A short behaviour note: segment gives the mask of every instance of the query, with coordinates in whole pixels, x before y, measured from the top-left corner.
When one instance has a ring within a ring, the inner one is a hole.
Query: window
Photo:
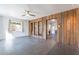
[[[9,21],[9,29],[7,29],[11,32],[15,31],[19,31],[22,32],[22,21],[10,20]]]

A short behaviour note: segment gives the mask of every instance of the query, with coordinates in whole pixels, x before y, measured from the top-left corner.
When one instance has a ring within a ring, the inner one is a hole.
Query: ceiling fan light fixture
[[[24,15],[27,16],[31,16],[28,14]]]

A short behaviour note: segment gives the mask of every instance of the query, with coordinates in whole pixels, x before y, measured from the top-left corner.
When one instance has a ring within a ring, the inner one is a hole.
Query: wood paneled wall
[[[43,29],[43,18],[40,18],[36,19],[29,21],[29,35],[31,36],[33,36],[36,37],[34,36],[39,37],[39,35],[42,39],[43,35],[43,32],[44,34]],[[41,28],[42,26],[41,30],[39,27],[40,27],[40,22],[41,24]],[[42,32],[40,34],[39,30],[40,31]],[[31,24],[32,24],[32,25],[31,26]]]
[[[63,12],[56,14],[54,14],[47,16],[37,19],[29,21],[29,25],[30,25],[29,29],[30,31],[29,32],[31,36],[32,32],[31,34],[31,28],[31,26],[32,28],[31,23],[35,23],[35,22],[39,23],[39,21],[42,22],[42,38],[47,39],[48,33],[47,35],[48,31],[47,30],[48,26],[47,22],[51,20],[52,19],[56,19],[58,24],[57,37],[57,42],[67,46],[76,47],[78,47],[79,45],[79,41],[78,43],[79,39],[79,35],[78,37],[79,33],[79,9],[77,8],[75,9],[74,9]],[[38,32],[39,34],[39,30],[38,28]],[[33,30],[34,30],[36,29],[32,29]],[[33,25],[34,27],[34,24]],[[38,26],[39,28],[39,25]],[[38,34],[38,36],[39,36],[39,35]]]
[[[62,20],[62,28],[63,32],[62,30],[63,33],[62,38],[63,36],[62,42],[63,44],[67,46],[67,45],[72,47],[76,47],[77,46],[76,43],[77,45],[76,36],[76,32],[77,26],[76,28],[77,24],[76,26],[77,22],[76,24],[77,21],[76,16],[76,11],[78,10],[74,9],[74,10],[67,11],[62,13],[63,20],[62,18],[63,22]]]

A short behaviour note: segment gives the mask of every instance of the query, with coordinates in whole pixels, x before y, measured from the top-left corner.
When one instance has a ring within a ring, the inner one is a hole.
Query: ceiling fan
[[[30,16],[34,17],[37,16],[30,11],[25,10],[23,15],[21,16]]]

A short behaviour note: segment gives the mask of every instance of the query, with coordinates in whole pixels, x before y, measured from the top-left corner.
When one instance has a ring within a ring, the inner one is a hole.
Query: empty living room
[[[79,4],[0,4],[0,55],[79,55],[79,35],[78,37],[79,33]]]

